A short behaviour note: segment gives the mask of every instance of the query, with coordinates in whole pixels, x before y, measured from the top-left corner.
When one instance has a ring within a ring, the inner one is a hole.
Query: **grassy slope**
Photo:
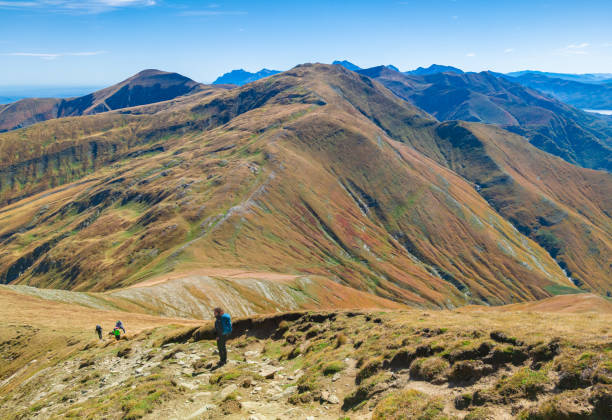
[[[217,267],[322,275],[349,286],[418,305],[443,305],[485,300],[497,303],[548,296],[547,287],[569,284],[554,261],[539,246],[522,236],[490,207],[463,179],[409,147],[407,143],[443,162],[435,121],[366,78],[333,66],[305,66],[226,93],[199,96],[158,112],[155,116],[112,114],[47,122],[0,138],[0,150],[7,153],[15,147],[30,160],[53,149],[64,150],[97,136],[125,151],[108,158],[115,163],[100,168],[71,189],[26,199],[2,210],[4,252],[0,257],[4,279],[24,284],[85,290],[102,290],[132,284],[170,271]],[[72,138],[64,129],[83,131],[75,140],[40,143],[51,132]],[[63,178],[47,168],[38,175],[39,182],[61,182]],[[103,163],[98,156],[96,165],[78,166],[72,176],[81,177]],[[14,141],[16,133],[28,140],[25,144]],[[132,153],[141,149],[151,150],[141,155]]]
[[[464,139],[450,141],[446,153],[451,168],[481,186],[481,193],[495,208],[521,231],[537,241],[549,251],[577,284],[603,294],[611,292],[612,269],[607,262],[612,259],[612,223],[610,209],[612,205],[612,174],[579,168],[533,148],[520,137],[490,126],[470,123],[446,123],[440,130],[444,138]]]

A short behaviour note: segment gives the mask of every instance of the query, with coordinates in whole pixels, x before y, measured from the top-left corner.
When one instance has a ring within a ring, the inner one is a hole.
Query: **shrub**
[[[216,374],[210,377],[209,382],[212,384],[216,384],[220,385],[224,383],[232,380],[237,378],[241,376],[242,372],[238,370],[231,370],[229,371]]]
[[[464,420],[493,420],[496,418],[495,417],[490,409],[486,407],[480,407],[475,409],[469,413],[464,417]]]
[[[384,382],[390,378],[391,374],[387,372],[383,372],[367,379],[362,383],[349,395],[345,396],[342,408],[343,410],[354,409],[358,408],[363,403],[377,393],[383,391],[389,387]]]
[[[403,390],[389,395],[380,401],[376,406],[372,416],[372,420],[398,420],[403,419],[438,420],[447,419],[447,416],[443,414],[444,402],[438,398],[431,398],[420,392],[415,390]]]
[[[359,384],[365,379],[371,377],[381,369],[383,361],[382,358],[374,358],[365,363],[361,369],[358,372],[356,376],[356,383]]]
[[[334,361],[329,363],[328,363],[324,366],[322,371],[324,375],[329,376],[341,371],[345,369],[346,366],[344,362],[338,361]]]
[[[315,391],[319,389],[320,385],[317,380],[316,376],[309,371],[302,376],[298,379],[297,384],[298,393],[303,393],[311,391]]]
[[[348,343],[348,338],[345,334],[341,333],[338,333],[336,337],[336,343],[335,347],[338,348]]]
[[[497,392],[504,397],[517,398],[535,398],[537,394],[541,393],[549,382],[548,373],[546,370],[535,371],[529,368],[522,368],[510,377],[504,378],[499,381],[496,386]]]
[[[413,361],[410,367],[410,374],[415,378],[422,379],[428,381],[441,380],[444,374],[451,365],[445,360],[438,357],[431,357],[429,358],[419,358]]]

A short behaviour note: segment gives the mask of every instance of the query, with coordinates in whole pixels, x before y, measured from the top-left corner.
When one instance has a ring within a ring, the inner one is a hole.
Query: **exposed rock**
[[[277,367],[267,365],[269,366],[264,366],[260,372],[260,375],[266,379],[272,379],[274,378],[276,373],[283,369],[282,367]]]
[[[321,402],[326,402],[332,404],[339,404],[340,400],[339,399],[336,395],[331,393],[327,391],[322,391],[321,394]]]
[[[220,398],[223,399],[227,398],[230,394],[231,394],[238,390],[236,389],[238,388],[236,384],[231,384],[227,386],[220,391]]]

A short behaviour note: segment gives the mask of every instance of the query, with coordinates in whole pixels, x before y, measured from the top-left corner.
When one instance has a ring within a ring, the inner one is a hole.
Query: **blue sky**
[[[469,0],[341,1],[266,1],[109,0],[0,0],[0,85],[108,85],[119,81],[145,68],[154,68],[179,72],[201,82],[210,82],[222,73],[238,68],[255,71],[264,67],[283,70],[304,62],[330,62],[336,59],[347,59],[363,67],[392,63],[404,71],[434,63],[452,65],[471,71],[492,70],[504,72],[526,69],[577,73],[612,72],[612,1]]]

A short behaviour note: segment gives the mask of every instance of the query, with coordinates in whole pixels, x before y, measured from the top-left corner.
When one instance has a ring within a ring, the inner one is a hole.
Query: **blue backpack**
[[[232,327],[231,318],[229,314],[225,313],[221,316],[221,322],[223,334],[224,335],[230,334],[232,331]]]

